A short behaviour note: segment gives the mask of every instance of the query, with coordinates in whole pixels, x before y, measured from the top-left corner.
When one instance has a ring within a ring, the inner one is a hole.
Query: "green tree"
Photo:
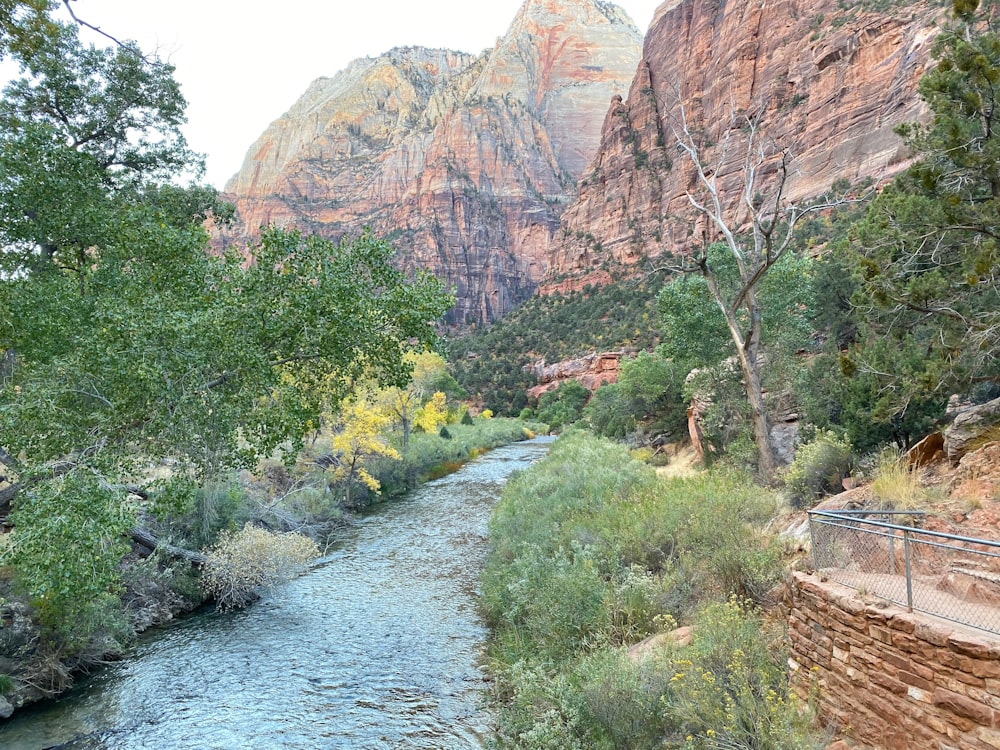
[[[997,86],[1000,81],[1000,35],[997,31],[997,4],[963,0],[954,4],[955,19],[936,39],[931,53],[937,64],[920,81],[920,92],[933,114],[928,124],[911,124],[898,129],[918,160],[881,193],[855,229],[855,245],[863,289],[853,300],[870,327],[861,335],[865,346],[852,353],[854,371],[878,379],[880,391],[895,391],[890,411],[902,416],[923,393],[945,396],[955,390],[967,390],[976,381],[997,379],[1000,344],[1000,248],[1000,139],[998,128]],[[877,361],[867,343],[887,336],[901,352],[922,351],[922,363],[917,372]]]
[[[106,50],[85,47],[67,30],[52,45],[35,53],[27,76],[9,86],[0,105],[0,346],[4,354],[0,385],[0,459],[15,482],[0,491],[0,507],[14,499],[16,526],[8,552],[30,597],[39,604],[78,568],[103,570],[118,557],[114,545],[86,546],[90,517],[133,518],[132,498],[171,494],[146,480],[149,466],[167,455],[176,461],[175,477],[189,485],[233,466],[249,466],[287,441],[294,453],[310,423],[317,424],[325,399],[339,401],[363,378],[385,386],[405,384],[411,369],[402,358],[410,343],[421,349],[435,342],[434,324],[451,302],[440,283],[424,275],[407,278],[392,265],[392,247],[368,233],[335,243],[271,228],[246,252],[209,253],[204,220],[228,213],[209,187],[179,187],[167,181],[200,171],[200,159],[189,151],[180,132],[185,106],[169,66],[125,43]],[[83,559],[69,559],[64,549],[85,549]],[[63,514],[43,510],[58,497]],[[75,616],[71,606],[60,614],[67,621]]]
[[[563,382],[554,390],[543,394],[540,398],[536,418],[540,421],[549,425],[551,429],[557,431],[577,421],[581,416],[583,408],[590,397],[590,392],[577,381],[572,379]]]
[[[22,60],[28,57],[57,33],[58,26],[52,20],[49,14],[55,4],[49,0],[0,0],[0,60],[11,54]]]
[[[763,387],[764,312],[760,299],[762,282],[794,247],[796,225],[803,217],[834,205],[824,201],[802,206],[789,200],[784,190],[792,164],[791,153],[768,142],[760,131],[760,119],[737,113],[723,128],[722,142],[716,146],[705,143],[705,135],[690,126],[683,105],[677,103],[678,121],[672,126],[676,144],[695,170],[695,187],[687,194],[692,207],[710,226],[708,237],[720,237],[719,243],[705,242],[689,256],[678,260],[671,270],[699,277],[708,298],[720,314],[740,369],[751,417],[760,473],[768,480],[774,477],[777,467]],[[742,181],[737,195],[723,195],[717,179],[733,147],[742,148]],[[708,164],[709,154],[715,154],[718,164]],[[744,225],[750,230],[744,235],[737,230]],[[734,271],[727,284],[727,269]]]
[[[583,411],[583,416],[587,421],[592,431],[600,436],[616,439],[622,439],[636,430],[636,419],[631,409],[631,405],[622,392],[621,386],[617,383],[610,383],[602,386],[597,389]]]
[[[665,286],[659,297],[663,339],[659,352],[679,371],[669,381],[674,391],[680,387],[676,378],[695,369],[701,372],[687,390],[700,390],[711,396],[711,414],[706,415],[706,437],[721,450],[727,439],[741,433],[740,428],[754,422],[753,413],[746,414],[753,400],[747,398],[745,377],[734,389],[727,381],[743,369],[728,365],[729,357],[738,360],[729,328],[714,298],[731,299],[737,297],[742,286],[740,271],[729,248],[717,243],[708,247],[703,261],[714,277],[714,293],[704,275],[692,273],[681,275]],[[811,341],[812,260],[787,251],[770,266],[767,273],[755,283],[754,308],[758,321],[754,335],[762,342],[755,347],[759,386],[775,392],[792,377],[788,370],[794,366],[795,353]],[[732,311],[731,320],[742,330],[753,330],[747,308],[738,308]]]
[[[596,433],[607,437],[622,438],[640,428],[649,438],[663,435],[674,436],[682,434],[686,431],[686,408],[682,394],[682,386],[689,369],[670,360],[658,352],[640,352],[635,358],[622,361],[617,382],[599,387],[582,412]]]

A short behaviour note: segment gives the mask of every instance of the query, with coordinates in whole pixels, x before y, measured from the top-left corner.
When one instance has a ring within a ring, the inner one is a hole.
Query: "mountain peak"
[[[227,184],[227,197],[236,204],[243,227],[218,243],[252,240],[261,224],[291,225],[334,239],[367,226],[396,242],[403,267],[424,267],[456,289],[458,303],[451,319],[458,324],[491,322],[528,297],[545,271],[544,257],[563,208],[575,194],[576,181],[595,152],[609,100],[626,89],[641,55],[641,34],[625,13],[613,5],[593,0],[527,0],[496,47],[477,57],[447,50],[400,47],[373,58],[358,59],[332,77],[316,79],[287,113],[273,123],[251,148],[240,172]]]

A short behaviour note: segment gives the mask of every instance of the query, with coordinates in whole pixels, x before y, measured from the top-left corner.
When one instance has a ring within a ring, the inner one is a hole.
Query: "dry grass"
[[[701,462],[695,450],[692,447],[688,446],[678,451],[672,458],[667,465],[656,467],[656,476],[672,478],[679,478],[692,477],[700,473],[702,469]]]
[[[918,473],[909,464],[905,455],[896,450],[887,449],[879,455],[871,487],[875,496],[885,508],[900,510],[914,510],[925,506],[929,500],[927,492],[921,483]]]

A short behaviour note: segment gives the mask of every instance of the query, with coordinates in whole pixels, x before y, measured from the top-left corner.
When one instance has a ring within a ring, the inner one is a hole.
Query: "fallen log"
[[[151,551],[160,550],[171,556],[189,561],[193,565],[200,567],[207,563],[207,556],[201,553],[172,545],[161,541],[156,536],[146,529],[136,526],[131,529],[130,534],[132,540]]]

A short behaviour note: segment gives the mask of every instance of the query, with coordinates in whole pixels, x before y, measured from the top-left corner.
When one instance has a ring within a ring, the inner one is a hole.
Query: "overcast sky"
[[[239,169],[246,152],[268,124],[283,114],[315,78],[333,75],[355,58],[377,55],[397,46],[445,47],[475,54],[493,45],[507,30],[523,0],[333,0],[285,0],[257,3],[217,0],[73,0],[76,16],[116,37],[136,39],[145,50],[157,49],[177,67],[176,75],[189,104],[186,134],[191,146],[207,156],[207,182],[220,188]],[[618,0],[644,34],[661,0]]]

